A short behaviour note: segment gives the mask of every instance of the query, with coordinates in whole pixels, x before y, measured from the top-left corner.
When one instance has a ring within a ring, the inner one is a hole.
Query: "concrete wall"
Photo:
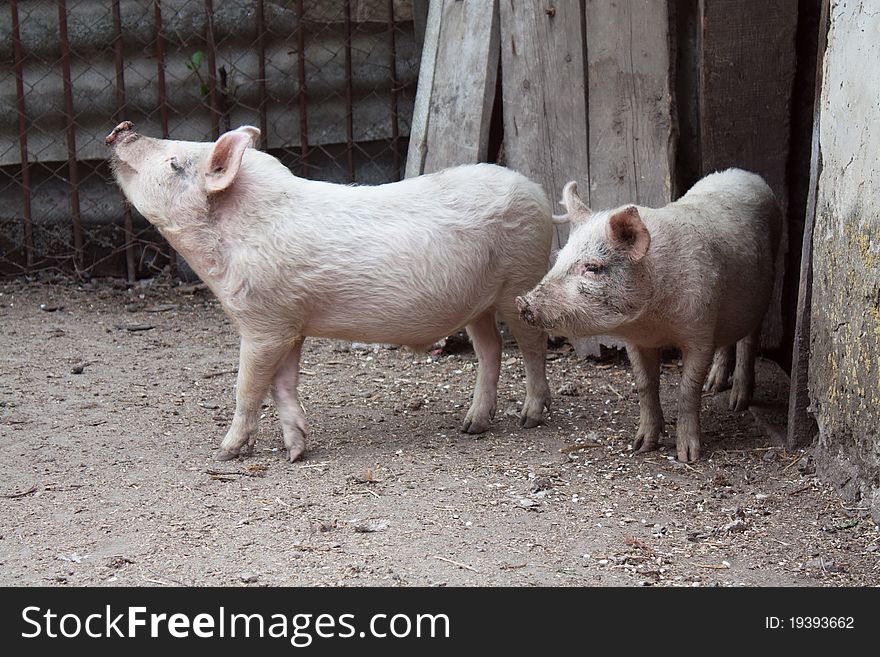
[[[820,472],[837,483],[847,500],[871,508],[874,521],[880,524],[880,211],[880,67],[880,14],[875,3],[856,0],[838,0],[831,7],[820,115],[820,144],[823,167],[820,175],[813,238],[814,250],[810,382],[811,401],[820,429],[817,456]]]

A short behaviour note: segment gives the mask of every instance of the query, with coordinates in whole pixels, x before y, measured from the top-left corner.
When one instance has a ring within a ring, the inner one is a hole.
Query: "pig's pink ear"
[[[626,251],[630,259],[634,262],[640,261],[648,251],[652,239],[635,206],[629,206],[610,215],[607,232],[609,240],[614,247]]]
[[[573,222],[584,219],[589,216],[591,212],[588,206],[583,202],[579,196],[576,181],[570,181],[564,186],[562,194],[562,203],[566,208],[569,219]]]
[[[239,171],[246,148],[254,145],[259,137],[260,131],[256,128],[245,126],[234,131],[228,132],[221,136],[215,144],[209,157],[206,174],[206,188],[209,194],[225,190],[233,183]]]

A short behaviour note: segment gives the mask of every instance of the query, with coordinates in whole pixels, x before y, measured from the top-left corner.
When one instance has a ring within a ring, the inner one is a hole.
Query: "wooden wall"
[[[796,66],[795,49],[798,0],[588,0],[548,3],[478,0],[435,0],[430,6],[439,45],[431,45],[432,21],[429,16],[407,175],[414,175],[446,166],[484,160],[490,131],[491,101],[500,102],[504,163],[541,183],[553,202],[558,199],[565,182],[577,179],[582,197],[596,209],[631,203],[658,207],[676,198],[705,173],[735,165],[762,173],[786,205],[791,95]],[[589,339],[576,345],[581,354],[597,354],[605,339]],[[765,343],[778,343],[782,324],[777,311]],[[490,69],[500,59],[501,97],[495,98],[495,77]],[[564,245],[569,230],[558,226],[554,246]],[[782,294],[781,274],[776,298]],[[491,51],[498,44],[499,58]]]

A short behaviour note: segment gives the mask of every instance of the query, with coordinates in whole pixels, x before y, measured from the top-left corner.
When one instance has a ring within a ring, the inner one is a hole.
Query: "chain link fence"
[[[143,134],[182,140],[211,141],[224,131],[249,123],[262,129],[261,146],[300,176],[337,182],[374,184],[400,179],[405,159],[420,56],[411,0],[56,0],[10,0],[0,16],[0,275],[18,275],[50,270],[88,276],[125,276],[130,280],[175,269],[175,255],[141,215],[126,205],[107,167],[104,137],[120,120],[129,119]]]

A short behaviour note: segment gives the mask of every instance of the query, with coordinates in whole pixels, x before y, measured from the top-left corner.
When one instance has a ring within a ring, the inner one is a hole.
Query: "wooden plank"
[[[660,0],[621,0],[615,3],[604,0],[586,0],[585,19],[588,138],[591,207],[598,209],[630,203],[659,207],[672,200],[673,175],[675,163],[675,142],[673,138],[670,21],[667,2]],[[594,341],[607,346],[624,347],[623,342],[602,336]],[[574,344],[579,354],[599,346],[591,344]]]
[[[706,173],[734,166],[762,174],[777,196],[783,209],[783,216],[787,216],[787,184],[786,173],[790,136],[790,101],[796,65],[797,0],[701,0],[699,5],[701,60],[699,101],[702,172]],[[787,251],[787,224],[784,225],[782,244],[777,261],[777,277],[770,309],[764,322],[761,341],[764,347],[779,346],[782,330],[781,310],[785,255]]]
[[[429,173],[449,166],[487,161],[490,122],[495,96],[499,57],[499,13],[497,0],[444,0],[436,68],[427,131],[427,150],[422,172]]]
[[[426,110],[414,124],[409,151],[414,156],[407,166],[407,176],[436,171],[449,166],[487,160],[490,122],[495,95],[499,55],[498,0],[437,0],[431,4],[428,23],[437,44],[429,87],[427,78],[420,78],[417,101],[418,110]],[[426,52],[431,45],[426,31]],[[422,104],[429,97],[426,108]]]
[[[758,172],[766,179],[785,207],[787,203],[786,168],[789,144],[789,107],[796,62],[795,40],[797,21],[797,0],[700,0],[700,10],[702,63],[700,85],[700,112],[702,168],[704,173],[734,166]]]
[[[788,203],[787,223],[789,251],[786,259],[782,295],[782,337],[779,348],[764,351],[766,356],[776,361],[790,374],[792,367],[792,348],[796,326],[802,251],[807,201],[809,189],[812,143],[815,113],[815,90],[817,53],[822,0],[800,0],[798,7],[798,21],[796,41],[797,63],[791,101],[791,134],[787,167]]]
[[[792,352],[791,382],[789,401],[786,447],[792,449],[811,444],[818,431],[817,422],[808,412],[810,402],[808,386],[809,380],[809,370],[812,290],[813,230],[816,214],[818,186],[822,166],[819,136],[823,62],[827,41],[829,0],[822,0],[819,21],[813,113],[813,131],[807,203],[804,224],[795,330]]]
[[[675,146],[673,135],[669,9],[666,1],[642,0],[621,0],[613,3],[606,0],[587,0],[585,8],[588,97],[590,204],[597,209],[632,203],[657,207],[672,201]]]
[[[579,2],[558,3],[552,6],[541,3],[504,0],[500,6],[501,30],[502,88],[506,162],[508,166],[526,175],[541,184],[552,201],[559,200],[563,185],[570,180],[579,180],[581,193],[588,201],[589,189],[588,141],[585,83],[585,65],[582,6]],[[568,226],[558,226],[554,246],[564,244],[568,231]]]
[[[427,150],[427,128],[436,68],[440,34],[440,25],[443,7],[442,0],[434,0],[430,4],[424,36],[416,98],[414,103],[405,173],[405,178],[421,175]]]
[[[559,200],[563,185],[570,180],[578,180],[581,196],[589,203],[590,186],[588,125],[587,121],[586,72],[583,7],[581,2],[568,2],[545,6],[541,3],[504,1],[500,3],[502,88],[505,164],[540,183],[552,201]],[[572,341],[580,357],[600,354],[600,338],[592,337]],[[558,248],[566,242],[569,226],[556,226],[553,248]]]

